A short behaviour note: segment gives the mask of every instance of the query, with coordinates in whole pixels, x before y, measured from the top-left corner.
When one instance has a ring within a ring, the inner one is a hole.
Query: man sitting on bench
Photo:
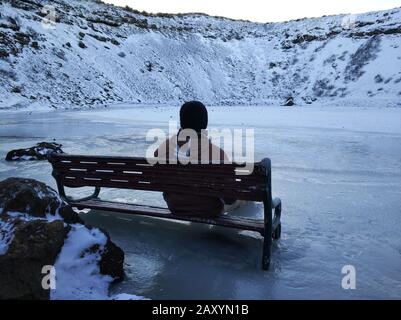
[[[206,130],[208,123],[208,115],[206,107],[200,101],[191,101],[183,104],[180,110],[180,131],[167,140],[155,151],[154,156],[161,159],[174,159],[178,161],[183,160],[190,163],[224,162],[228,162],[228,157],[224,150],[213,144],[202,130]],[[206,217],[216,217],[223,213],[237,208],[245,202],[233,199],[225,199],[194,195],[182,194],[178,193],[164,192],[163,197],[166,202],[169,209],[173,214],[178,215]],[[191,138],[187,137],[186,141],[179,141],[178,136],[181,130],[190,129],[195,131],[198,139],[197,143],[191,143]],[[198,152],[195,148],[198,147]],[[174,152],[174,154],[169,153]]]

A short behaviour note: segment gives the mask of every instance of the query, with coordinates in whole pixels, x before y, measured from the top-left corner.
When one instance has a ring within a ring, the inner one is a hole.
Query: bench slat
[[[265,190],[244,190],[238,189],[239,190],[219,188],[211,186],[207,187],[195,186],[197,185],[179,186],[175,185],[173,181],[168,184],[162,184],[155,182],[154,183],[128,180],[129,182],[105,180],[86,180],[75,177],[75,179],[68,179],[65,177],[61,177],[60,180],[66,187],[76,188],[77,187],[98,187],[113,188],[130,189],[150,191],[168,192],[182,194],[193,194],[202,196],[217,197],[223,197],[232,198],[240,200],[257,201],[263,201]]]
[[[241,230],[246,230],[258,232],[263,235],[264,225],[263,220],[247,219],[247,218],[228,216],[221,216],[217,218],[206,218],[186,216],[180,216],[174,215],[166,208],[150,206],[131,204],[100,200],[86,200],[88,201],[75,202],[71,202],[70,205],[79,209],[92,209],[104,211],[109,211],[130,214],[148,216],[157,217],[167,219],[200,223],[233,228]]]
[[[265,188],[265,181],[259,181],[243,179],[235,176],[213,177],[208,178],[207,176],[175,174],[167,174],[164,172],[155,172],[151,174],[133,173],[121,173],[98,171],[78,171],[74,168],[71,170],[65,170],[57,172],[64,177],[73,177],[85,179],[92,179],[96,178],[106,180],[112,180],[114,179],[119,180],[140,181],[145,181],[162,184],[173,184],[182,186],[195,185],[207,187],[214,185],[217,186],[235,190],[245,189],[252,190]]]
[[[63,161],[65,163],[77,164],[83,162],[91,163],[94,164],[98,163],[99,164],[117,163],[121,165],[139,165],[148,166],[152,167],[153,165],[149,163],[146,158],[138,157],[131,157],[109,156],[88,156],[80,155],[58,154],[52,155],[53,161],[59,163]],[[193,170],[197,168],[204,169],[220,171],[231,171],[236,168],[239,168],[247,166],[244,164],[237,164],[215,163],[209,164],[190,164],[183,166]],[[175,167],[180,170],[184,167],[180,164],[168,163],[170,164],[156,164],[162,166],[168,166],[170,169]]]
[[[201,170],[192,169],[184,166],[172,168],[168,165],[162,165],[150,167],[138,166],[118,166],[103,164],[84,164],[80,163],[74,164],[69,164],[61,163],[57,165],[59,172],[68,172],[75,169],[76,171],[81,170],[81,172],[93,172],[93,173],[105,171],[111,171],[118,174],[126,174],[123,172],[129,172],[146,175],[162,174],[166,176],[172,176],[174,177],[179,176],[191,178],[192,177],[201,177],[204,179],[208,178],[213,180],[225,178],[234,179],[240,179],[244,182],[255,183],[266,183],[266,176],[261,174],[253,173],[249,175],[236,175],[234,171],[228,172],[215,172],[212,170],[209,171],[204,168]]]
[[[52,164],[61,170],[65,170],[70,168],[100,170],[109,170],[113,169],[115,172],[120,171],[133,171],[137,170],[144,173],[163,172],[175,172],[184,174],[186,173],[194,175],[199,174],[199,175],[222,176],[226,175],[231,176],[235,175],[243,177],[245,179],[257,179],[259,182],[265,175],[263,171],[263,167],[259,163],[255,163],[251,172],[248,171],[251,169],[242,164],[189,164],[185,165],[181,164],[149,164],[146,159],[142,158],[99,157],[89,157],[69,155],[54,155],[52,158]],[[250,173],[246,175],[234,174],[239,172],[244,173]]]

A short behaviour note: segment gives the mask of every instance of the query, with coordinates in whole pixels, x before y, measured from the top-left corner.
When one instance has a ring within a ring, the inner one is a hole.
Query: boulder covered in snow
[[[40,218],[54,218],[59,216],[67,223],[84,223],[74,211],[73,211],[71,207],[64,203],[59,197],[57,192],[43,183],[32,179],[18,178],[9,178],[0,182],[0,206],[2,213],[13,212],[20,212],[28,214],[30,216]]]
[[[294,104],[294,100],[292,96],[291,96],[287,98],[285,104],[284,102],[284,106],[294,106],[295,102]]]
[[[6,154],[6,161],[34,160],[46,160],[48,155],[51,153],[65,153],[61,150],[62,145],[57,143],[51,142],[52,143],[46,142],[42,142],[30,148],[12,150]]]
[[[56,191],[42,183],[32,179],[10,178],[0,182],[0,299],[106,299],[110,298],[108,294],[109,285],[116,280],[122,279],[124,275],[123,265],[124,259],[124,252],[112,242],[107,232],[85,225],[76,213],[58,197]],[[54,288],[42,286],[48,282],[45,277],[49,275],[49,270],[45,266],[50,266],[54,272]]]
[[[49,299],[49,290],[45,290],[42,286],[42,282],[44,275],[42,272],[43,267],[49,265],[54,265],[57,257],[71,228],[60,220],[55,220],[51,222],[44,220],[26,220],[19,218],[8,218],[3,216],[0,225],[2,229],[2,224],[7,223],[12,225],[11,235],[13,239],[9,239],[8,247],[6,252],[0,256],[0,299]]]

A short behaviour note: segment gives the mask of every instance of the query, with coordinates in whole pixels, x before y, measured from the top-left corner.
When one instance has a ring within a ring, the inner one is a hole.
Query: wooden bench
[[[260,162],[254,164],[254,170],[248,175],[237,175],[239,171],[249,171],[244,164],[150,164],[146,158],[95,156],[90,156],[59,154],[51,154],[49,160],[53,167],[52,175],[56,180],[59,193],[62,199],[74,207],[81,209],[93,209],[155,217],[200,223],[258,232],[264,237],[263,245],[262,264],[264,270],[268,269],[270,261],[272,240],[280,238],[281,230],[280,218],[281,214],[281,201],[277,198],[273,200],[271,193],[271,164],[270,159],[266,158]],[[174,215],[166,208],[144,205],[121,203],[99,200],[100,187],[168,192],[252,201],[263,202],[264,206],[264,219],[260,220],[235,217],[228,215],[223,215],[217,218],[204,218]],[[65,194],[65,187],[73,188],[82,187],[95,187],[95,191],[91,196],[81,199],[72,199]]]

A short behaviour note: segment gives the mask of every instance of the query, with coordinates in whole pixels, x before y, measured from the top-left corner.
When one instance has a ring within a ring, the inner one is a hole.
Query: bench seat
[[[216,218],[207,218],[176,215],[172,214],[168,208],[159,207],[133,204],[92,199],[78,202],[71,202],[70,205],[79,209],[91,209],[105,211],[116,212],[128,214],[147,216],[183,221],[207,224],[243,230],[255,231],[263,235],[264,225],[264,221],[262,220],[251,219],[240,217],[235,217],[227,215],[222,215]]]

